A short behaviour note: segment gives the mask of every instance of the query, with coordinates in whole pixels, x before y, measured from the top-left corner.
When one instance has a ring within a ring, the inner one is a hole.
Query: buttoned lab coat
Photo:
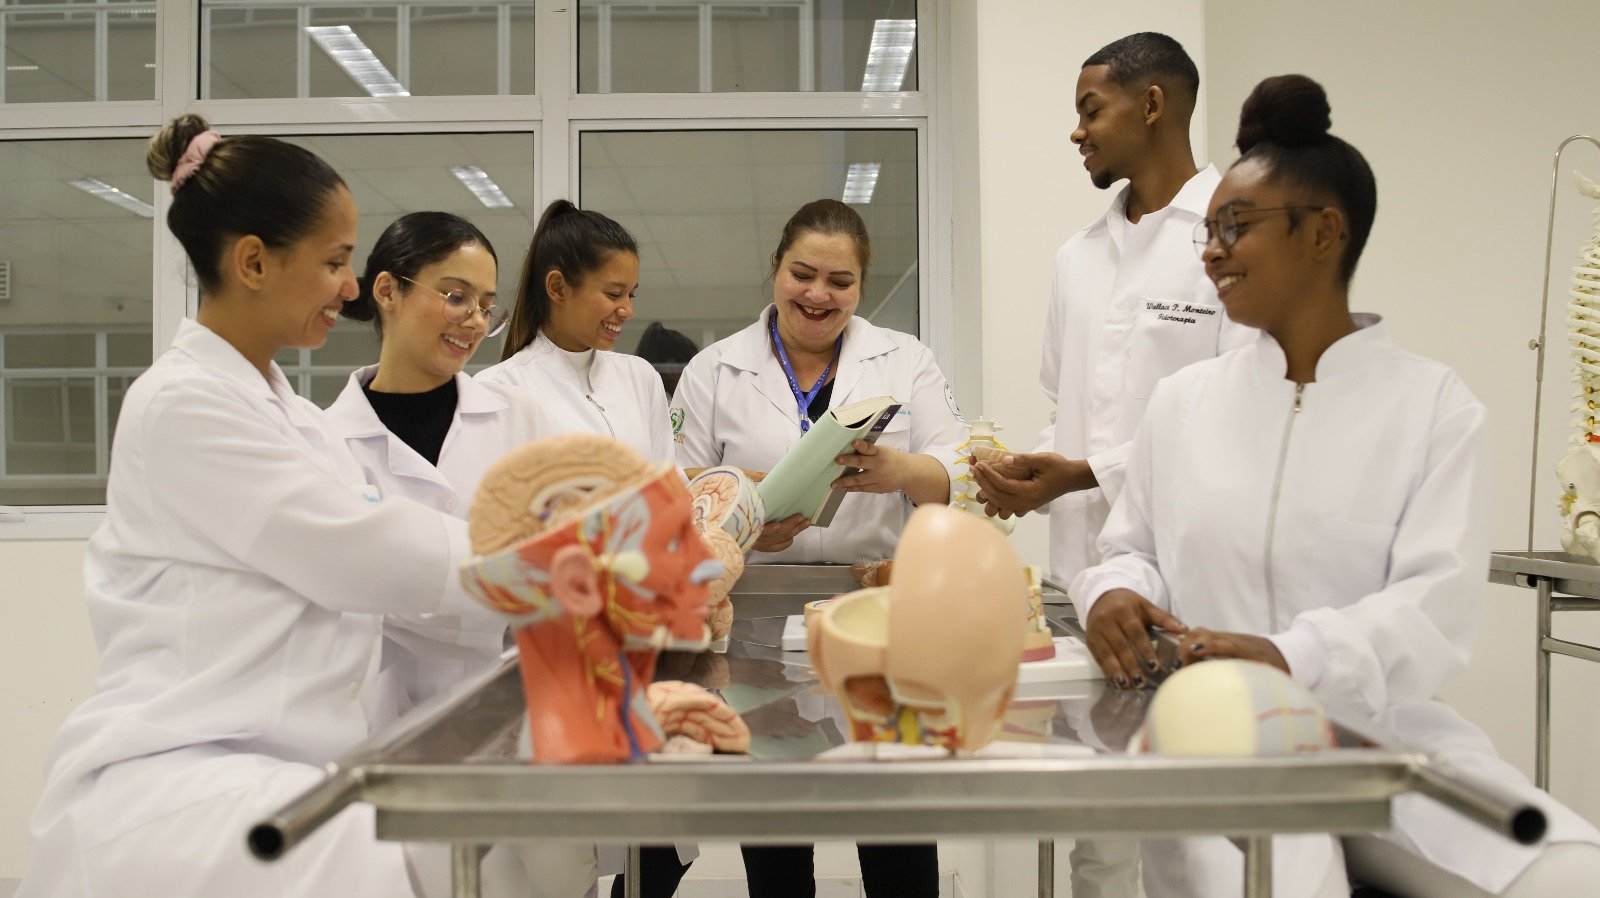
[[[650,462],[674,459],[672,430],[661,376],[645,360],[624,354],[597,350],[589,376],[593,392],[584,391],[573,368],[561,351],[541,332],[534,341],[510,358],[474,375],[482,383],[511,385],[531,390],[551,429],[549,434],[590,433],[610,436],[630,446]]]
[[[781,366],[771,350],[766,316],[775,310],[770,304],[752,325],[698,353],[684,368],[673,401],[673,415],[682,420],[676,431],[678,464],[686,468],[725,464],[762,472],[769,471],[801,437],[799,408]],[[955,449],[967,439],[967,427],[930,349],[909,335],[879,327],[856,315],[847,324],[829,408],[888,394],[904,405],[880,436],[878,444],[937,457],[953,478],[961,473]],[[778,553],[753,553],[754,563],[850,562],[890,558],[912,504],[901,494],[850,493],[844,498],[829,527],[803,530],[790,548]]]
[[[1126,481],[1100,539],[1105,562],[1080,574],[1071,590],[1082,620],[1109,588],[1131,588],[1193,627],[1268,635],[1282,652],[1294,676],[1332,709],[1372,719],[1400,739],[1525,795],[1550,815],[1550,841],[1600,840],[1596,829],[1531,786],[1516,769],[1498,759],[1484,734],[1435,697],[1441,688],[1466,666],[1476,636],[1487,546],[1480,460],[1485,410],[1450,368],[1395,348],[1374,316],[1360,315],[1363,328],[1330,346],[1303,390],[1285,378],[1284,353],[1271,337],[1174,374],[1158,386],[1127,462]],[[1394,838],[1435,863],[1497,894],[1537,855],[1424,798],[1406,795],[1394,804]]]
[[[331,887],[353,896],[410,894],[401,847],[374,843],[369,813],[347,812],[273,869],[247,857],[244,840],[248,826],[320,779],[323,767],[369,735],[382,627],[388,613],[494,616],[467,597],[457,581],[457,563],[469,554],[466,523],[405,499],[380,500],[322,411],[294,394],[275,363],[267,380],[226,341],[193,320],[183,321],[172,346],[129,388],[116,429],[105,519],[89,542],[85,560],[85,597],[100,655],[95,693],[68,717],[52,745],[47,785],[31,824],[31,861],[21,896],[114,896],[168,893],[278,896]],[[340,871],[362,864],[359,877]]]
[[[376,364],[355,371],[327,413],[331,425],[343,438],[369,482],[385,497],[404,496],[452,517],[465,518],[483,475],[494,462],[523,443],[550,435],[551,429],[533,393],[523,389],[479,382],[464,374],[456,374],[457,401],[453,419],[440,452],[438,466],[434,466],[384,426],[361,388],[377,375]],[[471,616],[430,615],[391,620],[385,627],[380,694],[381,711],[392,718],[493,663],[504,649],[505,623]],[[488,625],[476,630],[469,626],[474,621]]]
[[[1121,483],[1127,448],[1158,380],[1187,365],[1249,342],[1257,332],[1228,320],[1191,239],[1221,178],[1214,165],[1197,173],[1165,208],[1147,214],[1135,225],[1126,220],[1127,187],[1119,194],[1104,216],[1068,240],[1057,253],[1041,361],[1041,384],[1052,405],[1050,423],[1040,435],[1038,449],[1088,461],[1101,486],[1064,495],[1048,506],[1051,576],[1063,584],[1098,559],[1093,545]]]

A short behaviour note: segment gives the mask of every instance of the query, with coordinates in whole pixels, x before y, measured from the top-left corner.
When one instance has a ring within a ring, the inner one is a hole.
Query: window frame
[[[953,331],[952,206],[949,63],[949,0],[917,0],[917,91],[862,93],[762,93],[578,94],[578,0],[534,0],[535,95],[448,97],[200,100],[201,0],[157,0],[155,100],[0,105],[5,121],[0,141],[147,137],[172,118],[190,110],[206,116],[220,131],[268,134],[333,134],[523,132],[534,137],[534,196],[539,208],[558,196],[581,197],[578,145],[586,131],[649,130],[913,129],[917,132],[919,309],[921,338],[953,383],[959,359],[971,373],[979,346],[959,344]],[[180,246],[163,225],[171,196],[157,187],[152,225],[152,359],[168,347],[182,319],[195,313],[198,296]],[[105,506],[0,506],[0,541],[86,538],[102,520]],[[963,393],[976,396],[982,384],[961,383]]]

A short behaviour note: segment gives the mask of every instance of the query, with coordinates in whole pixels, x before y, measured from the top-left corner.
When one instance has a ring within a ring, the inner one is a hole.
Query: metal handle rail
[[[507,677],[515,680],[518,675],[518,663],[513,649],[504,655],[499,666],[475,679],[458,691],[427,702],[401,721],[399,728],[391,734],[380,734],[360,744],[343,758],[327,765],[327,778],[291,801],[270,817],[251,827],[247,835],[247,845],[254,856],[267,862],[278,859],[349,805],[361,800],[366,782],[365,765],[368,760],[395,750],[478,698],[484,689]]]
[[[1542,810],[1492,784],[1486,783],[1468,774],[1425,757],[1413,766],[1412,782],[1414,790],[1445,805],[1465,817],[1522,845],[1533,845],[1542,840],[1547,829],[1547,818]]]

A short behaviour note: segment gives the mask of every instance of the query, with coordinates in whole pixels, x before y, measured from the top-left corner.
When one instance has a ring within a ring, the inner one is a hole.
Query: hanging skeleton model
[[[1563,517],[1562,546],[1568,553],[1600,559],[1600,205],[1592,212],[1593,233],[1581,249],[1569,291],[1567,331],[1571,347],[1575,385],[1568,453],[1556,467],[1563,490],[1560,506]],[[1574,171],[1577,190],[1586,197],[1600,201],[1600,185]]]

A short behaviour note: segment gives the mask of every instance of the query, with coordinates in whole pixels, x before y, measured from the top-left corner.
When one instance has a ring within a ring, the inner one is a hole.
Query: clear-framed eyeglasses
[[[1225,249],[1232,247],[1253,222],[1255,216],[1269,213],[1282,212],[1293,213],[1308,210],[1320,210],[1321,206],[1297,205],[1278,207],[1237,209],[1231,205],[1226,205],[1219,209],[1216,218],[1203,221],[1196,225],[1192,236],[1197,254],[1203,257],[1207,248],[1214,239]],[[1241,216],[1249,216],[1251,220],[1241,220]]]
[[[456,325],[465,325],[477,314],[483,315],[487,328],[485,337],[493,337],[506,327],[508,319],[508,310],[496,305],[482,307],[477,298],[463,290],[440,291],[403,276],[397,276],[401,280],[436,294],[443,300],[446,319]]]

